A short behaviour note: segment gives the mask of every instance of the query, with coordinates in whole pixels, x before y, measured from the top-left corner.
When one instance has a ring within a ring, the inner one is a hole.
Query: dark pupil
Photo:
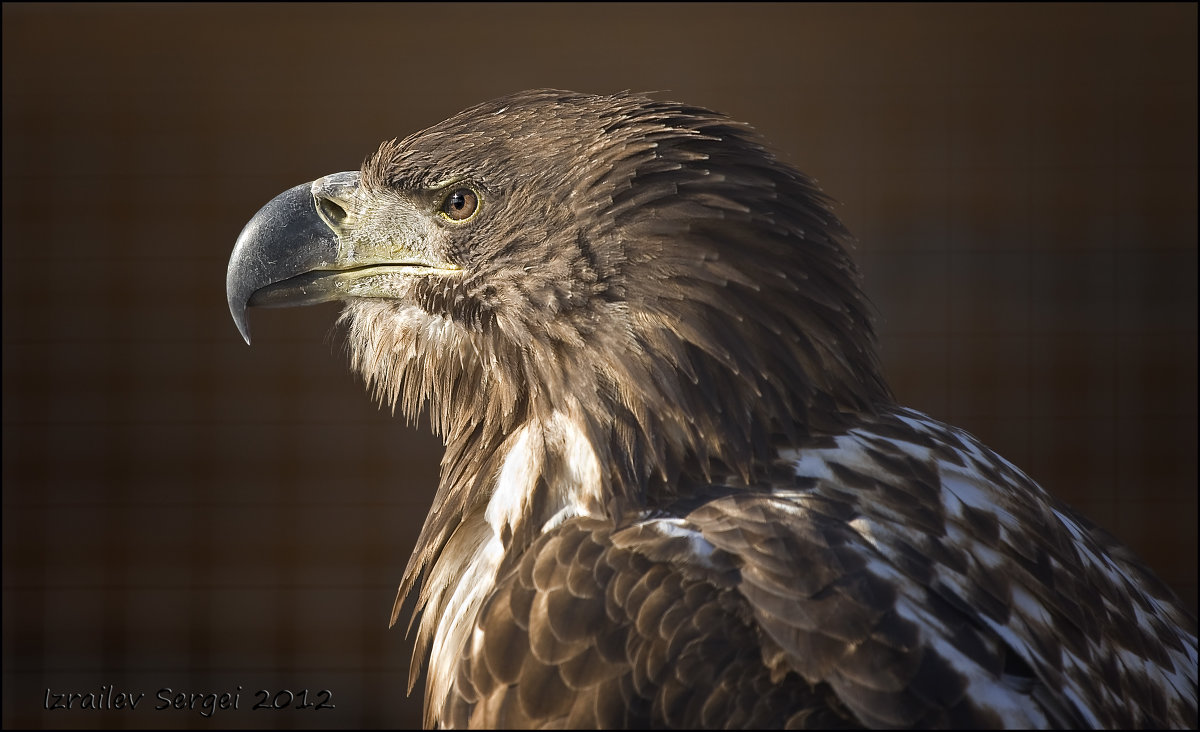
[[[450,198],[450,203],[453,208],[460,211],[465,207],[466,203],[465,196],[460,192],[455,191]]]

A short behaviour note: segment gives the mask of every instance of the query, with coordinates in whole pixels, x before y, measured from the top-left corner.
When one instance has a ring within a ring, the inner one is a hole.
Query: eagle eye
[[[456,188],[444,198],[439,210],[440,214],[447,219],[454,222],[464,222],[472,218],[479,208],[479,197],[474,190],[464,187]]]

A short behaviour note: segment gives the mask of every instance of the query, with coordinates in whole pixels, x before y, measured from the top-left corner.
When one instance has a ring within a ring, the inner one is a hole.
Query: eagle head
[[[693,468],[703,472],[716,462],[749,480],[777,436],[809,432],[889,398],[876,355],[869,308],[859,288],[857,270],[842,244],[843,228],[812,181],[774,158],[750,127],[707,110],[625,94],[598,96],[540,89],[481,103],[417,134],[383,143],[356,172],[337,173],[291,189],[266,205],[243,230],[230,261],[227,285],[230,310],[248,342],[247,307],[342,301],[350,360],[380,401],[414,418],[424,407],[448,446],[494,447],[522,423],[567,414],[598,452],[606,484],[615,494],[643,496]]]

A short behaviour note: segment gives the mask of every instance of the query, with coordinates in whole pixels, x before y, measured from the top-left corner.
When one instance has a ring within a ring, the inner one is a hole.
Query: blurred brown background
[[[295,183],[356,166],[382,139],[411,133],[478,101],[532,86],[599,92],[634,89],[714,108],[755,125],[786,159],[820,180],[855,235],[868,292],[879,308],[884,360],[901,401],[973,432],[1138,551],[1195,610],[1197,588],[1197,5],[1028,6],[474,5],[135,6],[3,5],[3,720],[4,727],[371,727],[419,725],[420,693],[403,694],[410,650],[402,628],[386,629],[394,591],[435,485],[441,444],[376,408],[350,373],[332,328],[336,307],[252,312],[255,347],[242,343],[226,310],[223,272],[236,235],[261,204]],[[147,695],[136,711],[44,711],[45,692],[99,692],[104,685]],[[251,711],[257,690],[332,690],[333,711]],[[239,710],[152,711],[161,688],[200,693],[242,690]]]

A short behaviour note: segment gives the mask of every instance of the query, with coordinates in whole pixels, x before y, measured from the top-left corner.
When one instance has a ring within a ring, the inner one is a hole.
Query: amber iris
[[[478,196],[474,191],[468,188],[457,188],[444,199],[440,211],[444,216],[453,221],[464,221],[470,218],[477,211],[479,204]]]

